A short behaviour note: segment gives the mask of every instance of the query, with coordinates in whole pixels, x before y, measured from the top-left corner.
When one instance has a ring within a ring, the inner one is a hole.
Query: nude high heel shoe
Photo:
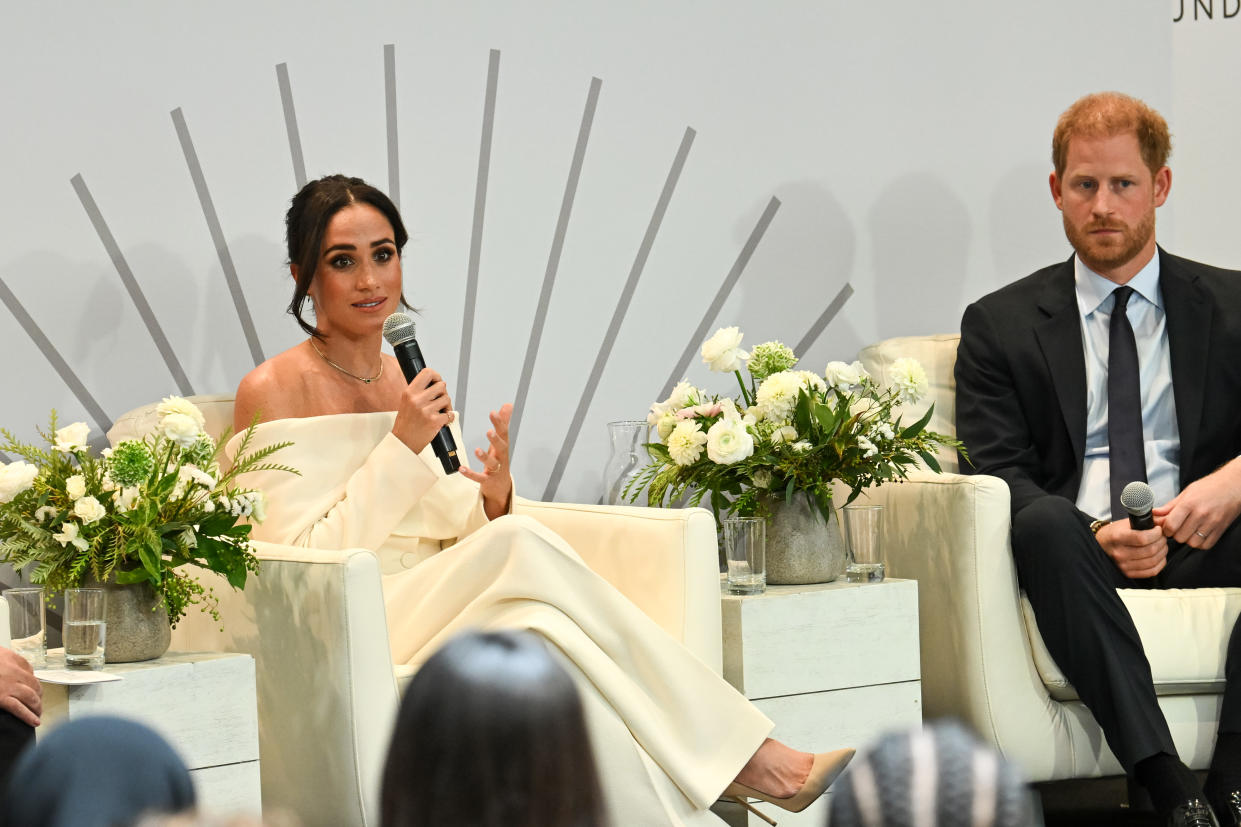
[[[772,804],[790,812],[800,812],[820,797],[841,773],[856,753],[851,747],[815,755],[811,770],[800,790],[791,796],[784,798],[778,798],[734,781],[724,791],[720,797],[730,798],[771,825],[775,826],[777,822],[747,803],[746,798],[755,798]]]

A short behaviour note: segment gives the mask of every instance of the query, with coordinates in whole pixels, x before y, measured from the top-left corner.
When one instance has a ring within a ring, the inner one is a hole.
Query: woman
[[[402,702],[385,767],[381,806],[383,827],[430,827],[449,824],[467,827],[596,827],[605,823],[602,800],[580,700],[572,681],[539,639],[525,632],[506,631],[489,633],[467,633],[445,644],[416,673]]]
[[[610,818],[614,825],[711,822],[707,807],[722,794],[764,798],[786,809],[800,810],[820,795],[853,755],[851,749],[811,756],[766,738],[772,723],[583,563],[562,539],[530,518],[509,515],[514,497],[507,450],[511,404],[491,413],[488,449],[475,451],[481,466],[446,476],[427,445],[442,426],[450,426],[462,445],[444,378],[428,367],[407,384],[394,357],[381,353],[381,324],[403,301],[401,253],[408,236],[392,201],[359,179],[335,175],[309,183],[294,198],[287,215],[288,255],[295,288],[289,310],[310,338],[262,364],[243,379],[236,394],[235,419],[239,431],[258,418],[257,442],[293,441],[280,460],[300,469],[301,476],[272,473],[247,478],[268,494],[267,520],[253,531],[258,540],[314,547],[374,549],[380,558],[393,661],[419,665],[460,630],[511,628],[535,630],[566,655],[565,665],[582,695]],[[307,296],[313,304],[314,326],[301,315]]]

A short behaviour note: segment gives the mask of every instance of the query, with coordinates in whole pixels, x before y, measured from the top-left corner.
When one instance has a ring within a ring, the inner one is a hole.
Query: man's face
[[[1153,257],[1155,250],[1155,209],[1167,200],[1172,173],[1165,166],[1153,175],[1142,159],[1136,134],[1126,133],[1109,137],[1093,138],[1076,137],[1070,140],[1063,176],[1052,173],[1050,182],[1053,198],[1062,212],[1066,235],[1082,261],[1094,271],[1120,284],[1125,283]]]

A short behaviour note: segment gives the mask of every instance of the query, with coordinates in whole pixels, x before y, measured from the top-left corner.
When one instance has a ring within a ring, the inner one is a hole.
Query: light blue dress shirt
[[[1159,287],[1159,254],[1127,283],[1135,291],[1125,308],[1134,332],[1138,353],[1144,446],[1147,476],[1158,506],[1178,495],[1180,446],[1173,390],[1165,312]],[[1112,293],[1118,285],[1093,272],[1074,256],[1076,296],[1081,317],[1086,373],[1087,408],[1086,437],[1081,486],[1075,503],[1083,512],[1104,519],[1111,519],[1107,388],[1110,321],[1115,299]]]

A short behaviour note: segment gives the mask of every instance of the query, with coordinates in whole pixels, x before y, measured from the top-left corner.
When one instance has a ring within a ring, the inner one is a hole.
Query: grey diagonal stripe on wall
[[[77,174],[71,179],[71,183],[115,268],[131,300],[138,312],[151,338],[173,377],[181,394],[185,396],[193,395],[194,391],[177,357],[103,216],[81,174]]]
[[[0,452],[0,462],[7,463],[11,462],[12,460],[8,455],[1,451]]]
[[[384,50],[385,105],[386,119],[388,176],[388,195],[399,210],[401,205],[400,196],[399,152],[398,137],[395,48],[394,44],[385,44]]]
[[[720,311],[734,288],[781,205],[779,199],[773,196],[770,200],[702,318],[680,358],[674,367],[657,399],[667,399],[677,382],[684,378],[693,356],[707,337],[707,331],[717,319]]]
[[[837,314],[854,292],[850,284],[846,283],[837,294],[803,337],[794,348],[795,354],[803,354],[808,351],[831,321]]]
[[[225,238],[190,134],[182,111],[178,106],[171,114],[186,161],[227,283],[231,294],[238,318],[256,367],[263,362],[264,358],[256,330]]]
[[[687,127],[654,211],[609,325],[544,491],[543,500],[550,502],[554,497],[581,429],[622,324],[678,182],[696,133],[693,129]]]
[[[0,301],[6,306],[29,337],[42,353],[63,381],[104,433],[111,428],[113,423],[12,292],[4,281],[0,277]]]
[[[569,221],[579,183],[587,146],[601,88],[601,80],[595,76],[591,82],[573,155],[542,286],[536,307],[535,317],[532,324],[526,354],[517,388],[510,428],[510,454],[514,451],[521,419],[523,413],[560,262]]]
[[[287,64],[282,63],[275,66],[276,70],[285,123],[289,142],[296,187],[299,191],[306,183],[307,179],[303,153],[288,71]]]
[[[490,53],[484,107],[468,268],[456,391],[453,397],[456,410],[463,412],[466,407],[473,330],[475,318],[482,239],[493,132],[500,60],[500,51],[492,49]]]

